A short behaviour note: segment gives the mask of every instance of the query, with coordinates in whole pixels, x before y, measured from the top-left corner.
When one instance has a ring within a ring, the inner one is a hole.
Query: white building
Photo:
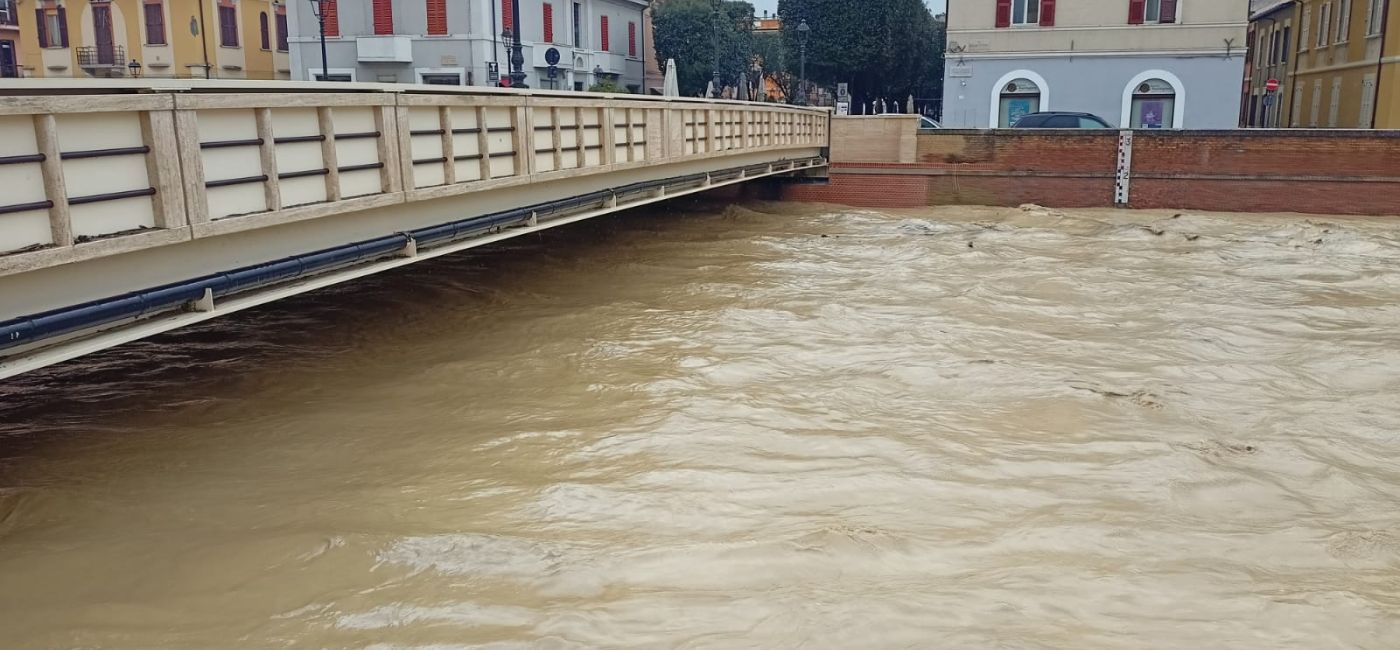
[[[493,86],[510,72],[510,51],[502,33],[511,26],[511,0],[326,0],[327,66],[331,80]],[[527,86],[531,87],[585,90],[602,79],[636,92],[641,92],[649,45],[644,42],[643,12],[649,0],[519,0]],[[322,68],[318,21],[313,12],[314,0],[288,0],[291,30],[291,62],[294,79],[320,79]]]

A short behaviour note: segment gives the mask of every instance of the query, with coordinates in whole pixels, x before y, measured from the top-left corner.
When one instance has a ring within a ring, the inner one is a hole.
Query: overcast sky
[[[767,10],[771,13],[776,12],[778,0],[752,0],[758,14],[762,15],[763,11]],[[946,8],[946,0],[925,0],[935,14],[944,12]]]

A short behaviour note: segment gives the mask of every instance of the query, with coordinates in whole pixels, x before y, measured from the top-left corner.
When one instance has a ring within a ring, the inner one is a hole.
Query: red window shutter
[[[609,16],[601,16],[601,34],[600,49],[605,52],[610,52],[609,20]]]
[[[554,43],[554,26],[553,7],[551,3],[543,3],[543,40],[547,43]]]
[[[996,28],[1002,28],[1009,27],[1011,23],[1012,11],[1012,0],[997,0],[996,11]]]
[[[1146,0],[1129,0],[1128,24],[1143,24],[1145,19],[1145,6]]]
[[[1161,0],[1160,11],[1160,23],[1175,23],[1177,12],[1177,0]]]
[[[1039,24],[1042,26],[1054,26],[1055,22],[1055,8],[1056,0],[1041,0],[1040,15],[1040,20]]]
[[[629,22],[628,27],[629,49],[629,57],[637,57],[637,39],[636,22]]]
[[[445,35],[448,33],[446,11],[446,0],[427,0],[426,4],[427,26],[427,33],[430,35]]]
[[[392,35],[394,32],[391,0],[373,0],[373,19],[374,33],[377,35]]]
[[[328,37],[338,37],[339,35],[337,0],[321,0],[325,26],[325,32]]]
[[[60,6],[56,10],[60,30],[59,39],[59,47],[69,47],[69,31],[66,16],[66,7]]]
[[[514,30],[514,19],[512,9],[512,0],[501,0],[502,30]]]
[[[39,47],[44,48],[49,47],[49,41],[46,29],[46,18],[44,9],[41,7],[36,10],[36,23]]]

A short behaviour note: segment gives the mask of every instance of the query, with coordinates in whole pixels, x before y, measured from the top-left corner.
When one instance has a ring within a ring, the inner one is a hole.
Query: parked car
[[[920,122],[918,128],[919,131],[935,130],[943,128],[940,123],[924,115],[918,115]],[[884,113],[880,116],[889,116],[896,115],[901,116],[910,114],[904,113]]]
[[[1027,114],[1023,116],[1013,124],[1011,128],[1049,128],[1072,129],[1106,129],[1111,128],[1105,120],[1093,114],[1072,112],[1047,111]]]

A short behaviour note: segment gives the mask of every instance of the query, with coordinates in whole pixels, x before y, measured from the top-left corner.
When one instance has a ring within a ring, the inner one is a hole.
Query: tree
[[[930,96],[942,85],[943,40],[938,22],[922,0],[779,0],[778,11],[783,23],[783,38],[790,57],[795,58],[799,48],[797,27],[804,19],[810,28],[807,44],[807,77],[809,82],[829,87],[842,82],[847,83],[853,100],[859,104],[882,99],[902,106],[909,95]]]
[[[773,32],[754,34],[754,59],[761,67],[763,77],[773,82],[781,93],[782,98],[792,97],[797,83],[797,76],[793,70],[794,66],[780,34]],[[762,88],[761,80],[757,83]]]
[[[678,81],[682,95],[695,96],[703,93],[712,79],[715,56],[714,33],[717,21],[720,31],[720,72],[722,85],[735,86],[741,72],[748,72],[753,60],[753,41],[752,24],[754,12],[752,4],[746,1],[725,0],[721,5],[721,18],[716,21],[710,0],[657,0],[653,6],[654,44],[659,60],[675,59],[678,67]]]

